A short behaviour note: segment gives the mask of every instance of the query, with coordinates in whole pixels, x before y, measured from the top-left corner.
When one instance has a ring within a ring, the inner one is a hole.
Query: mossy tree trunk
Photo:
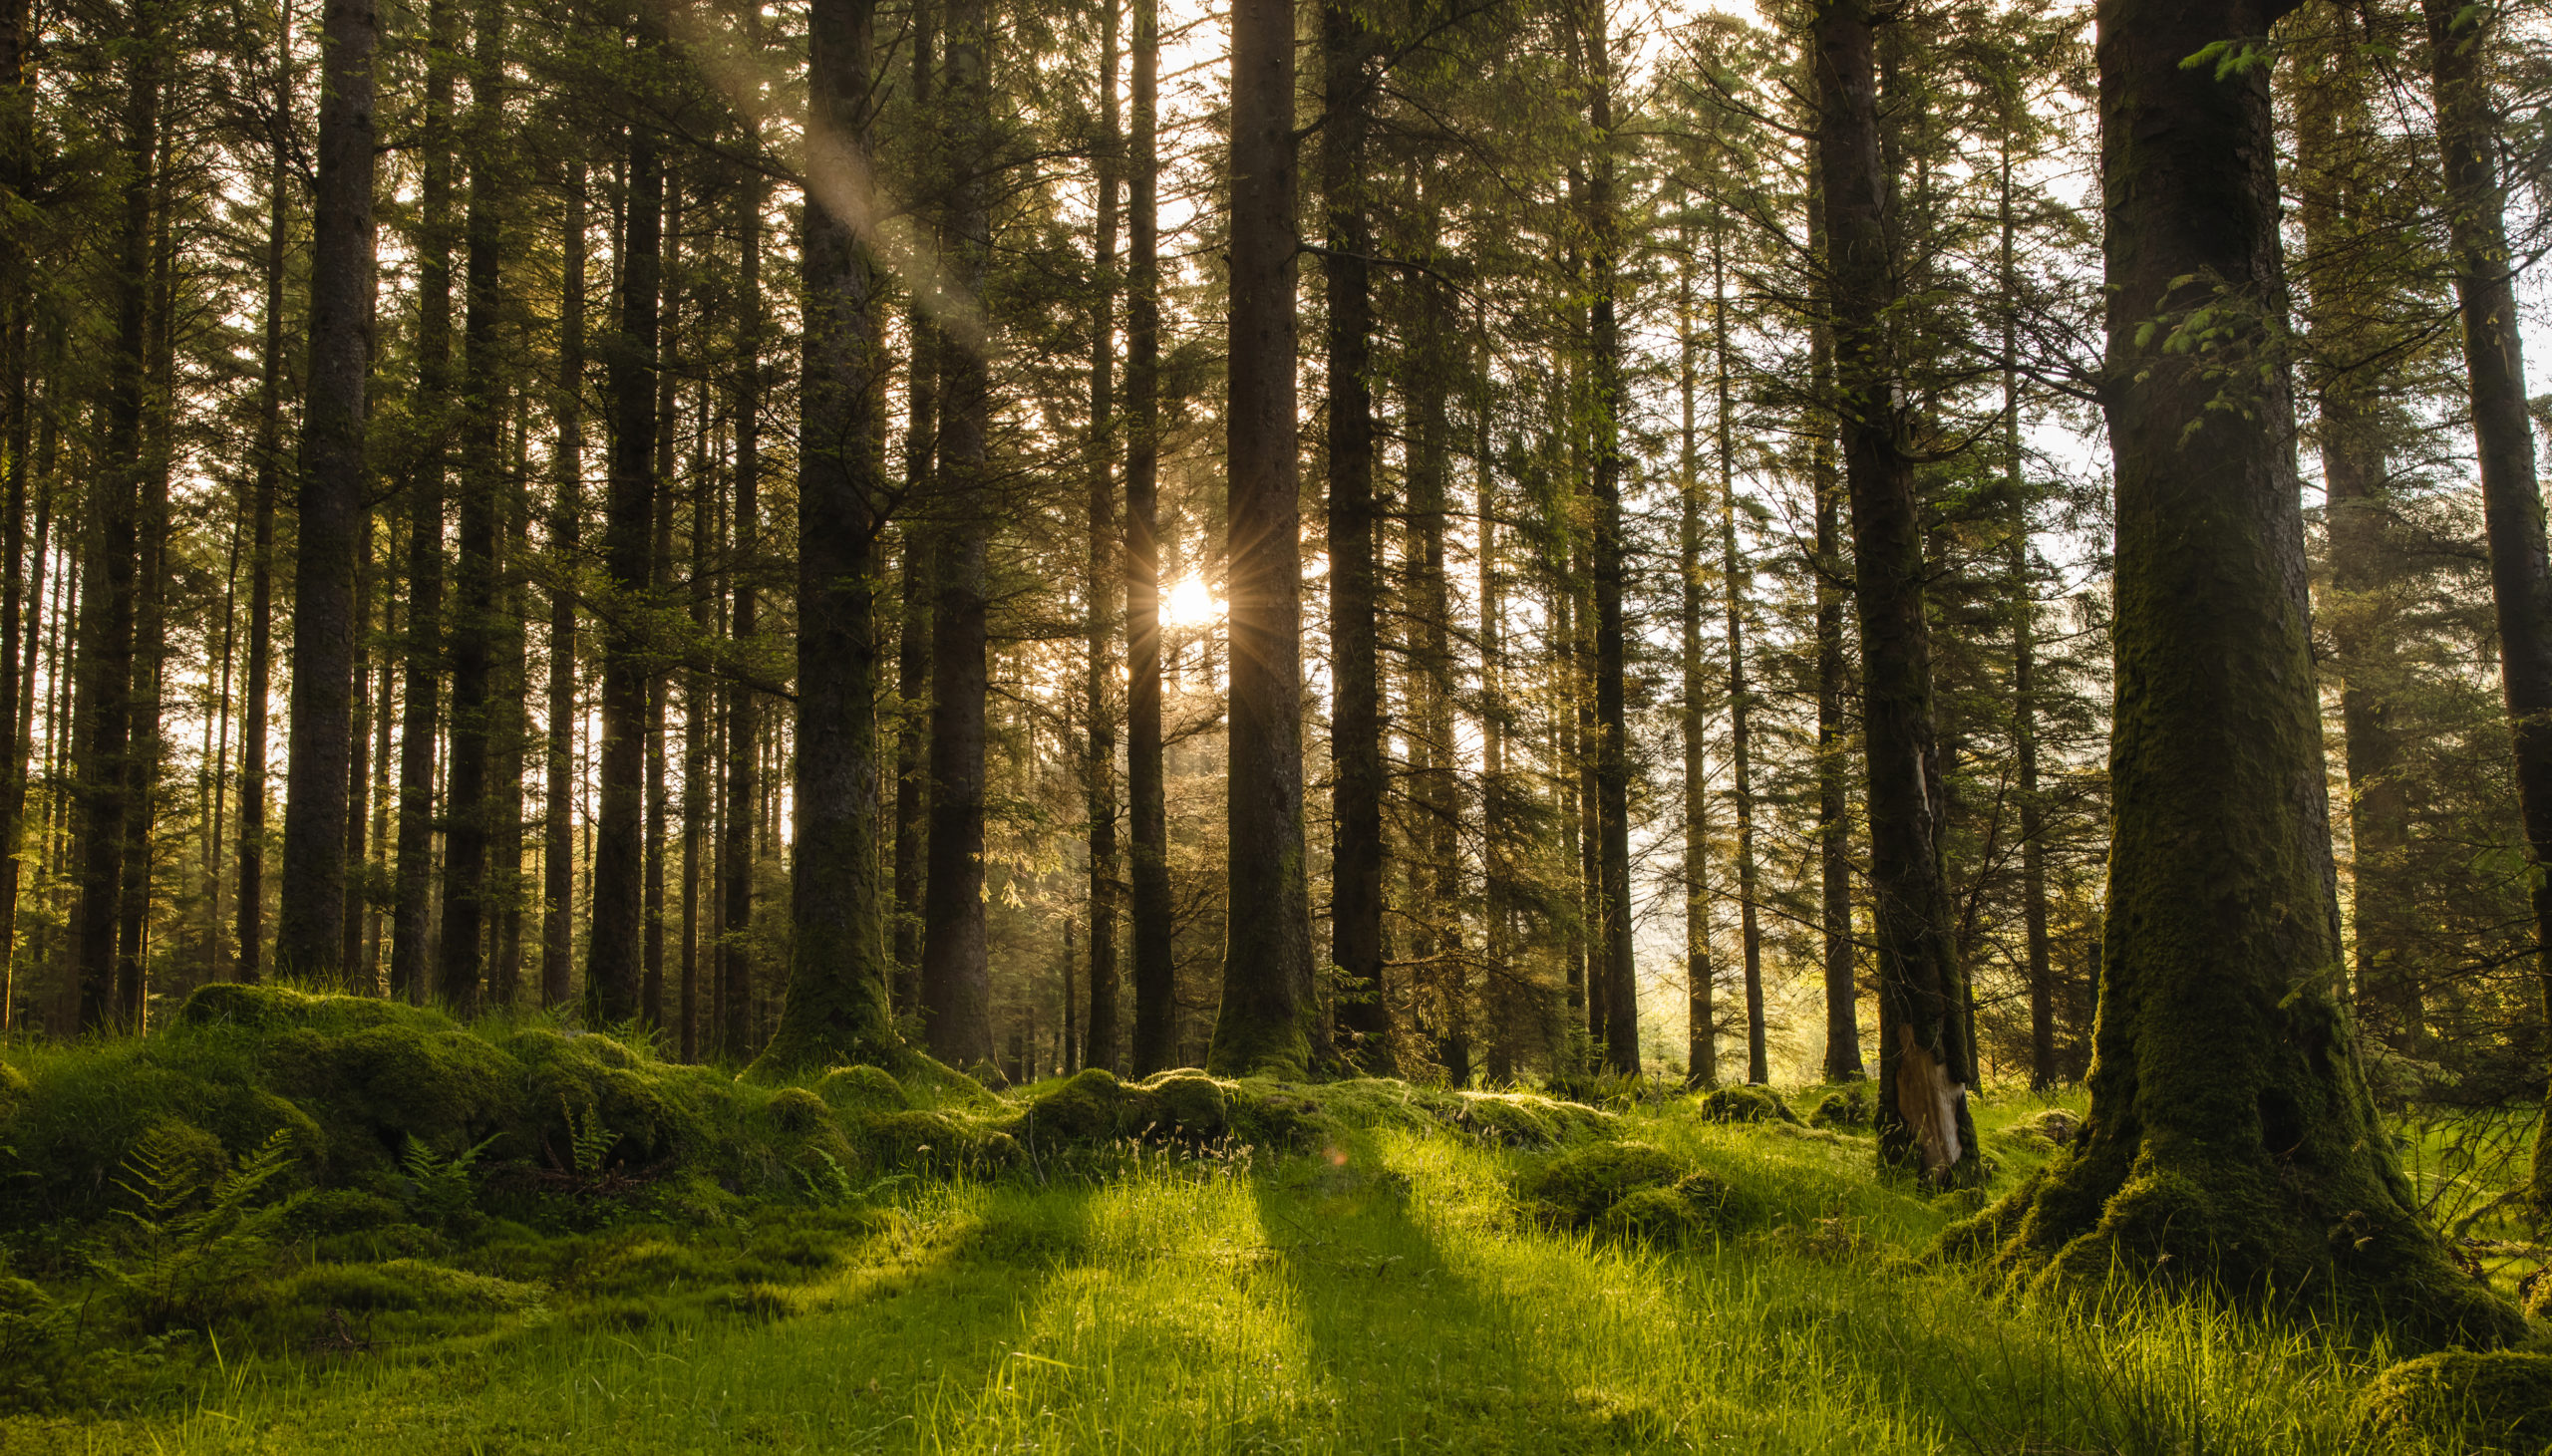
[[[1132,0],[1130,26],[1127,320],[1126,325],[1125,596],[1127,660],[1127,779],[1129,834],[1129,926],[1133,1014],[1129,1064],[1138,1075],[1162,1069],[1174,1062],[1175,1022],[1172,903],[1168,873],[1163,758],[1157,520],[1159,338],[1157,231],[1157,0]]]
[[[872,0],[816,0],[810,7],[809,125],[812,185],[801,228],[804,316],[798,454],[798,724],[795,794],[797,820],[791,964],[779,1027],[750,1070],[773,1079],[835,1063],[866,1062],[900,1074],[918,1060],[897,1038],[891,1019],[878,840],[879,760],[875,711],[880,656],[873,621],[877,539],[886,497],[878,385],[887,366],[879,326],[881,276],[857,244],[835,188],[865,152],[864,106],[872,67]]]
[[[2407,1339],[2507,1339],[2522,1329],[2517,1313],[2460,1274],[2421,1217],[2368,1096],[2345,1010],[2289,384],[2278,346],[2285,308],[2273,124],[2266,67],[2183,66],[2212,41],[2265,34],[2287,7],[2278,0],[2110,0],[2101,10],[2098,48],[2105,203],[2108,360],[2102,395],[2116,475],[2114,833],[2088,1122],[2074,1152],[1967,1231],[2002,1243],[1998,1258],[2017,1279],[2101,1281],[2120,1269],[2214,1284],[2241,1299],[2292,1296],[2389,1320]]]

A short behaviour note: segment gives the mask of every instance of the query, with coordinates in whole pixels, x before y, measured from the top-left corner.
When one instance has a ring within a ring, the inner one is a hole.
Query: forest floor
[[[334,1318],[332,1335],[286,1354],[198,1341],[149,1398],[83,1413],[0,1418],[5,1452],[2334,1452],[2379,1449],[2354,1434],[2349,1407],[2384,1355],[2293,1327],[2267,1327],[2182,1302],[2054,1309],[2003,1300],[1913,1258],[1977,1196],[1925,1200],[1875,1182],[1868,1138],[1782,1123],[1715,1124],[1678,1098],[1627,1111],[1622,1135],[1718,1174],[1752,1209],[1747,1228],[1665,1248],[1520,1217],[1516,1182],[1552,1159],[1443,1131],[1378,1127],[1278,1160],[1240,1149],[1128,1152],[1106,1177],[1015,1171],[983,1181],[891,1179],[834,1208],[770,1207],[720,1227],[673,1227],[640,1218],[450,1263],[474,1299]],[[1979,1109],[2001,1192],[2045,1156],[2037,1139],[2011,1129],[2051,1102],[2013,1095]]]

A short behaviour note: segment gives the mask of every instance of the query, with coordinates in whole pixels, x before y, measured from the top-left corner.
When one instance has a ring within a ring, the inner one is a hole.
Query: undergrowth
[[[905,1088],[867,1067],[774,1088],[657,1061],[645,1044],[541,1023],[466,1027],[406,1009],[359,1026],[333,1004],[282,1004],[130,1042],[6,1051],[0,1174],[0,1450],[17,1451],[1072,1451],[2415,1452],[2472,1449],[2357,1408],[2390,1360],[2382,1340],[2148,1294],[2132,1280],[2041,1304],[1997,1299],[1924,1255],[1981,1194],[1928,1199],[1878,1178],[1856,1088],[1794,1088],[1773,1104],[1612,1086],[1603,1109],[1534,1093],[1470,1094],[1368,1079],[1305,1088],[1174,1073],[1133,1084],[1093,1073],[995,1095]],[[385,1024],[432,1047],[420,1059],[492,1073],[443,1102],[449,1119],[386,1115],[401,1099],[341,1043]],[[1978,1108],[1999,1193],[2064,1151],[2079,1102],[2011,1095]],[[2505,1255],[2489,1271],[2505,1284],[2537,1262]]]

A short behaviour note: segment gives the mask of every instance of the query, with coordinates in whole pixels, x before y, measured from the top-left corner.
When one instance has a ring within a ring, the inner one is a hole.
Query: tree
[[[2288,382],[2277,348],[2285,298],[2268,75],[2261,65],[2185,65],[2223,35],[2264,35],[2287,5],[2193,6],[2174,0],[2116,0],[2098,40],[2109,361],[2101,392],[2116,476],[2116,728],[2111,753],[2116,818],[2089,1118],[2074,1155],[1965,1229],[1958,1241],[1998,1248],[1996,1262],[2016,1280],[2103,1279],[2119,1267],[2207,1283],[2254,1302],[2306,1290],[2387,1321],[2405,1340],[2500,1342],[2522,1331],[2515,1312],[2455,1270],[2377,1126],[2335,974],[2341,966]]]
[[[1300,561],[1295,423],[1295,151],[1292,6],[1278,0],[1235,0],[1231,13],[1230,278],[1227,548],[1230,646],[1227,914],[1222,995],[1207,1065],[1217,1073],[1266,1072],[1302,1076],[1326,1050],[1313,974],[1302,802]]]
[[[860,1061],[908,1072],[918,1060],[896,1037],[891,1019],[877,844],[879,763],[874,713],[878,668],[873,620],[877,537],[885,494],[874,385],[886,362],[878,327],[880,279],[852,232],[864,200],[855,191],[866,153],[865,103],[872,60],[873,6],[866,0],[816,0],[810,9],[808,196],[800,243],[805,320],[800,370],[798,497],[797,847],[788,992],[779,1026],[751,1071],[776,1079],[825,1065]]]
[[[1923,538],[1889,314],[1897,292],[1886,199],[1891,189],[1881,155],[1873,10],[1858,0],[1836,0],[1817,9],[1814,38],[1818,131],[1837,408],[1842,423],[1862,660],[1871,878],[1879,965],[1880,1082],[1877,1117],[1882,1165],[1917,1171],[1930,1184],[1970,1182],[1982,1165],[1965,1091],[1976,1080],[1962,973],[1955,956],[1937,807],[1943,800],[1935,731]]]
[[[1125,509],[1125,602],[1128,675],[1127,771],[1129,839],[1129,933],[1134,1011],[1130,1054],[1131,1069],[1141,1075],[1174,1065],[1175,992],[1163,764],[1158,497],[1160,271],[1157,250],[1157,0],[1131,0],[1130,30]]]

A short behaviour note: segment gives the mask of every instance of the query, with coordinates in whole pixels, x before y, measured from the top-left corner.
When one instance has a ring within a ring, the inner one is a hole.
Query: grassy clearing
[[[2358,1434],[2349,1410],[2384,1354],[2186,1305],[2117,1300],[2105,1308],[2015,1308],[1911,1259],[1969,1202],[1918,1200],[1873,1182],[1867,1138],[1778,1121],[1711,1122],[1694,1099],[1625,1110],[1616,1124],[1571,1123],[1577,1147],[1611,1133],[1713,1174],[1726,1196],[1677,1248],[1555,1226],[1529,1213],[1515,1189],[1563,1153],[1507,1147],[1495,1128],[1391,1115],[1389,1087],[1368,1083],[1345,1099],[1367,1103],[1305,1153],[1270,1157],[1228,1140],[1199,1149],[1116,1147],[1094,1159],[1032,1159],[988,1179],[884,1179],[827,1206],[756,1203],[709,1225],[630,1217],[577,1233],[506,1233],[393,1268],[341,1259],[309,1260],[215,1341],[177,1336],[135,1364],[129,1396],[90,1414],[0,1420],[0,1447],[13,1452],[277,1452],[1108,1451],[2374,1452],[2416,1448]],[[2047,1104],[2012,1098],[1980,1117],[2006,1188],[2050,1149],[2016,1126]]]

